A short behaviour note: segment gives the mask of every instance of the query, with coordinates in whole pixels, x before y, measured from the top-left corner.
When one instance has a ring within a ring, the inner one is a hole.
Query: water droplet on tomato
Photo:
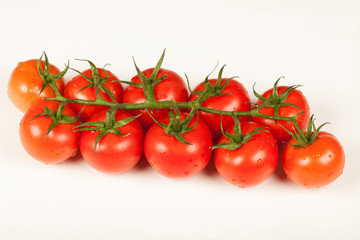
[[[188,171],[186,171],[184,172],[185,176],[188,176],[190,172]]]
[[[331,154],[329,154],[328,157],[331,158],[334,156]]]
[[[195,164],[194,167],[198,167],[198,164]]]
[[[170,176],[172,173],[168,171],[169,172],[167,172]]]

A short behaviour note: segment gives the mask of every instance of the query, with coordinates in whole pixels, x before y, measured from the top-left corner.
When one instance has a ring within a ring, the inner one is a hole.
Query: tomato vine
[[[45,71],[43,73],[39,67],[38,69],[40,76],[44,81],[44,85],[49,85],[55,92],[55,97],[49,97],[44,99],[47,100],[56,101],[60,102],[56,117],[60,117],[62,113],[62,109],[67,103],[77,104],[103,106],[110,107],[108,111],[110,112],[119,109],[125,110],[154,109],[172,109],[176,108],[181,109],[192,109],[197,111],[201,111],[214,114],[230,116],[236,118],[243,116],[259,117],[262,118],[291,122],[295,127],[298,132],[303,131],[297,123],[297,119],[299,115],[291,117],[282,117],[277,114],[271,115],[264,114],[260,112],[261,108],[269,106],[269,101],[264,101],[264,103],[256,108],[248,111],[226,111],[209,108],[201,105],[204,101],[210,97],[224,95],[221,92],[226,86],[229,81],[235,77],[230,78],[221,85],[222,75],[225,65],[220,69],[215,86],[212,86],[209,82],[209,75],[204,79],[205,87],[204,91],[195,93],[200,95],[198,98],[192,101],[186,102],[178,102],[171,100],[157,101],[154,96],[154,86],[165,79],[166,75],[156,78],[157,74],[160,69],[164,59],[165,53],[165,49],[157,63],[150,77],[146,77],[141,71],[136,64],[135,59],[133,59],[136,70],[141,81],[141,83],[136,83],[118,80],[119,82],[137,87],[142,88],[145,95],[146,101],[139,103],[121,103],[114,101],[108,101],[101,96],[100,91],[108,93],[110,92],[103,84],[108,77],[100,78],[95,65],[91,61],[83,60],[88,62],[92,70],[93,74],[93,78],[85,77],[90,82],[89,86],[94,87],[96,91],[96,99],[94,100],[70,99],[61,94],[57,88],[56,81],[59,77],[50,75]],[[44,55],[45,58],[45,63],[50,64],[45,51],[38,61],[38,65],[39,65]],[[64,70],[59,75],[63,76],[69,70],[69,63]],[[113,115],[111,113],[106,116],[106,123],[113,120],[109,117]],[[297,87],[290,87],[286,94]],[[276,80],[276,87],[277,85],[279,80]],[[79,73],[76,69],[75,71]]]

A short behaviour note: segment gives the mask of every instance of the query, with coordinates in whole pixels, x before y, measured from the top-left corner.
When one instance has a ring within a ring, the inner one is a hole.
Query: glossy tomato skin
[[[52,101],[45,101],[43,100],[30,108],[25,114],[20,124],[19,134],[22,145],[28,154],[38,161],[48,164],[60,163],[71,157],[75,156],[78,150],[80,136],[80,132],[74,132],[72,128],[79,124],[78,122],[70,124],[58,124],[46,137],[46,134],[52,121],[52,119],[46,116],[33,117],[43,112],[43,108],[47,107],[56,112],[59,103]],[[66,105],[63,111],[64,115],[75,116],[77,115],[70,107]]]
[[[74,99],[91,100],[96,100],[96,92],[94,87],[82,89],[90,83],[87,80],[79,74],[70,81],[67,84],[64,91],[64,96],[68,98]],[[104,106],[83,105],[79,104],[70,104],[73,109],[78,113],[82,112],[80,118],[82,122],[88,121],[94,114],[108,108]],[[109,77],[107,81],[103,84],[112,92],[118,102],[120,102],[122,97],[123,92],[123,88],[120,82],[112,82],[118,79],[114,74],[107,70],[106,71]],[[105,100],[114,102],[109,95],[100,90],[100,94]],[[88,77],[92,77],[92,72],[90,68],[81,73]],[[100,78],[106,77],[104,69],[98,68]],[[84,89],[81,91],[79,90]]]
[[[41,101],[45,97],[54,97],[55,95],[54,91],[48,86],[44,89],[42,93],[39,95],[41,89],[43,85],[43,81],[39,75],[37,69],[37,64],[38,60],[33,59],[22,62],[19,62],[17,66],[13,71],[10,77],[8,84],[8,96],[13,103],[20,111],[25,112],[32,106]],[[61,94],[63,93],[65,85],[63,77],[56,82],[56,84]],[[51,75],[57,75],[61,71],[53,65],[51,63],[49,66],[49,71]],[[43,71],[44,67],[44,61],[41,61],[40,67]]]
[[[230,80],[228,84],[222,92],[223,93],[230,93],[222,96],[214,96],[207,99],[201,104],[202,106],[214,109],[226,111],[247,111],[251,110],[251,104],[248,92],[243,85],[239,82],[235,80]],[[214,140],[219,139],[222,135],[220,126],[221,122],[221,115],[215,114],[199,111],[199,115],[202,120],[206,123],[211,131]],[[233,118],[229,116],[222,116],[222,124],[224,129],[234,124]],[[205,87],[203,82],[196,87],[193,91],[203,91]],[[191,94],[189,100],[189,101],[193,101],[197,99],[199,95]],[[247,115],[239,118],[241,122],[242,121],[246,121],[248,119]],[[214,86],[216,82],[216,79],[210,79],[209,82]],[[221,80],[221,85],[227,80],[226,78]]]
[[[235,150],[230,150],[219,148],[215,149],[214,158],[215,166],[218,172],[224,179],[230,183],[240,187],[247,187],[256,185],[261,183],[271,176],[277,166],[278,160],[278,153],[277,142],[270,132],[262,132],[252,136],[251,140],[242,145],[241,147]],[[257,128],[263,127],[263,125],[252,122],[241,122],[241,127],[243,134],[248,133]],[[230,141],[224,136],[220,138],[219,143]],[[229,133],[233,134],[233,129],[231,125],[228,131]]]
[[[279,112],[279,116],[284,117],[292,117],[304,112],[304,113],[299,116],[297,122],[300,127],[304,130],[306,129],[310,118],[310,108],[308,103],[305,97],[301,91],[295,89],[291,91],[285,103],[291,103],[296,105],[302,109],[302,110],[292,106],[288,106],[280,107]],[[291,136],[281,127],[281,125],[293,133],[293,124],[289,122],[285,121],[279,121],[275,122],[275,120],[257,117],[251,117],[252,121],[257,122],[266,126],[270,128],[270,130],[273,135],[277,140],[279,144],[284,143],[290,140]],[[260,113],[268,115],[274,115],[274,109],[269,107],[265,107],[260,110]],[[289,86],[278,86],[278,93],[279,95],[285,91]],[[273,89],[269,89],[261,95],[267,98],[273,93]],[[261,104],[264,102],[258,99],[257,104]]]
[[[166,74],[167,76],[164,80],[159,83],[155,85],[154,90],[155,99],[158,101],[171,100],[179,102],[187,102],[188,98],[188,94],[186,85],[184,80],[176,73],[170,70],[165,69],[161,68],[157,74],[157,78],[158,78]],[[145,101],[145,96],[142,88],[135,87],[129,85],[126,89],[123,95],[122,102],[125,103],[140,103]],[[133,110],[130,112],[134,115],[142,114],[138,119],[145,129],[150,128],[154,123],[154,122],[145,110]],[[152,110],[153,117],[157,120],[167,116],[167,110],[165,109]],[[150,77],[154,69],[155,68],[151,68],[144,71],[145,76]],[[137,75],[130,80],[136,83],[141,83],[141,81]]]
[[[209,161],[211,156],[211,149],[212,141],[211,134],[206,124],[199,118],[198,125],[193,130],[183,135],[185,140],[193,145],[188,145],[177,140],[174,136],[170,136],[166,134],[163,128],[156,124],[151,127],[146,134],[144,142],[144,151],[146,158],[151,166],[158,172],[163,175],[170,178],[183,178],[192,176],[198,173],[205,168]],[[193,117],[189,125],[191,128],[196,122],[196,117]],[[164,123],[169,123],[169,119],[167,118],[159,120]],[[188,115],[185,113],[181,113],[181,118],[183,119]]]
[[[343,172],[345,161],[345,154],[342,146],[335,136],[326,132],[319,132],[318,139],[313,143],[307,147],[295,148],[288,144],[284,147],[281,158],[283,168],[288,178],[298,184],[309,188],[320,187],[327,185],[337,179]],[[297,144],[296,140],[291,139],[289,143],[293,144]]]
[[[110,133],[101,138],[97,145],[96,152],[95,151],[95,142],[96,138],[100,132],[98,131],[83,131],[80,141],[80,150],[84,159],[90,166],[99,171],[104,173],[115,174],[126,172],[135,166],[140,159],[143,153],[143,143],[144,133],[141,125],[135,118],[133,121],[119,129],[124,135],[129,134],[128,136],[124,137]],[[132,116],[129,112],[122,110],[117,110],[115,120],[118,121]],[[106,110],[105,110],[93,116],[89,121],[105,121],[106,115]]]

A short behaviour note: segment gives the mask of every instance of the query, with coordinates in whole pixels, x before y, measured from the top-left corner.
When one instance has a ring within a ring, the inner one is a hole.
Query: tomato
[[[235,150],[231,150],[220,148],[215,148],[214,159],[215,166],[218,172],[224,179],[230,183],[240,187],[247,187],[259,184],[271,176],[277,166],[278,160],[278,153],[277,142],[270,132],[266,131],[254,134],[249,141],[245,143],[239,148]],[[264,127],[263,125],[252,122],[241,122],[240,125],[243,134],[247,134],[255,129]],[[219,143],[229,142],[230,141],[224,136],[220,138]],[[230,127],[228,131],[231,135],[234,133],[233,127]]]
[[[53,97],[56,95],[49,85],[44,89],[40,95],[39,94],[41,89],[43,85],[43,81],[38,73],[37,68],[37,64],[38,60],[33,59],[22,62],[19,62],[17,66],[13,71],[10,77],[8,84],[8,97],[13,103],[20,111],[25,112],[32,106],[43,99],[45,97]],[[63,93],[65,84],[63,77],[56,82],[56,84],[61,94]],[[57,75],[61,71],[53,65],[49,63],[49,71],[51,75]],[[44,70],[44,61],[41,61],[40,66],[41,69]]]
[[[181,142],[174,137],[166,134],[164,129],[155,123],[148,131],[145,136],[144,145],[144,151],[146,158],[151,166],[158,172],[163,175],[170,178],[181,178],[193,176],[203,170],[210,160],[212,150],[210,149],[212,142],[211,134],[206,124],[200,119],[199,119],[196,127],[192,130],[184,134],[183,137],[191,146]],[[189,127],[195,126],[196,121],[196,117],[193,117],[188,126]],[[168,124],[170,119],[164,118],[160,120],[163,123]],[[188,113],[181,113],[181,119],[185,119]]]
[[[90,166],[99,171],[105,173],[118,174],[127,171],[135,166],[142,156],[143,150],[143,143],[144,133],[141,124],[135,119],[128,124],[119,128],[118,129],[125,135],[130,134],[127,136],[121,136],[110,133],[101,138],[97,144],[95,153],[95,141],[100,132],[100,131],[91,130],[83,131],[80,141],[80,150],[84,159]],[[125,110],[117,110],[115,120],[117,121],[133,116]],[[103,111],[90,118],[90,121],[105,121],[106,115],[106,111]]]
[[[69,81],[65,88],[64,92],[64,96],[68,98],[74,99],[91,100],[96,100],[96,92],[94,87],[83,89],[85,87],[90,83],[89,81],[79,74]],[[102,106],[87,105],[75,104],[70,104],[73,109],[78,113],[82,112],[80,118],[80,120],[84,122],[89,120],[94,114],[105,109],[108,109],[108,107]],[[117,102],[120,102],[123,92],[123,88],[120,82],[112,82],[118,79],[114,74],[107,70],[106,71],[109,77],[105,83],[104,81],[104,86],[110,90],[114,96]],[[105,100],[114,102],[108,94],[100,90],[100,94]],[[100,68],[97,68],[100,78],[105,78],[106,76],[104,69]],[[88,69],[81,73],[86,76],[92,78],[93,77],[91,69]]]
[[[210,97],[204,101],[201,105],[208,108],[226,111],[247,111],[251,110],[251,104],[248,92],[243,85],[239,82],[235,80],[230,80],[229,82],[222,92],[223,93],[230,93],[222,96],[214,96]],[[199,115],[202,120],[206,123],[211,131],[214,140],[218,139],[222,136],[220,124],[221,124],[221,115],[199,111]],[[234,124],[234,119],[230,116],[222,116],[222,124],[224,129]],[[202,82],[192,91],[203,91],[205,87],[204,82]],[[197,99],[199,95],[191,94],[189,100],[189,101],[193,101]],[[246,116],[239,117],[240,121],[245,121],[249,118]],[[209,82],[214,86],[216,82],[216,79],[210,79]],[[221,87],[227,79],[221,79]]]
[[[60,123],[46,136],[48,130],[52,122],[51,118],[47,116],[43,116],[33,117],[44,112],[44,107],[47,107],[54,111],[56,111],[60,103],[51,101],[45,101],[43,100],[30,108],[25,114],[21,121],[19,133],[20,133],[20,138],[22,145],[28,154],[37,160],[47,164],[60,163],[76,155],[79,146],[80,132],[73,132],[73,128],[80,123],[76,122],[68,124]],[[77,115],[70,107],[66,105],[63,110],[63,114],[74,117]]]
[[[300,108],[292,106],[283,106],[279,108],[279,112],[278,116],[283,117],[292,117],[297,115],[303,112],[298,118],[297,123],[304,131],[308,124],[310,117],[310,108],[308,103],[305,97],[300,90],[294,89],[290,93],[284,103],[289,103],[294,104]],[[280,144],[288,141],[292,138],[281,126],[285,127],[289,131],[293,132],[294,125],[287,121],[275,121],[275,120],[258,117],[251,117],[252,121],[257,122],[266,126],[270,128],[271,132]],[[263,107],[260,111],[260,113],[268,115],[274,115],[274,108],[270,107]],[[285,90],[289,88],[288,86],[278,86],[278,95],[282,94]],[[269,89],[261,95],[266,98],[267,98],[273,93],[273,89]],[[259,99],[256,103],[260,105],[263,101]]]
[[[154,96],[157,101],[172,100],[179,102],[186,102],[188,99],[188,94],[186,85],[183,79],[176,73],[170,70],[160,68],[156,78],[158,78],[164,75],[168,76],[162,81],[155,85],[154,90]],[[123,95],[122,102],[125,103],[140,103],[145,101],[145,96],[142,88],[137,87],[129,85],[126,89]],[[138,118],[145,130],[149,128],[155,123],[145,110],[133,110],[130,112],[134,115],[143,114]],[[153,117],[157,120],[159,120],[167,115],[168,111],[165,109],[152,110]],[[144,71],[143,72],[145,76],[150,77],[155,68],[151,68]],[[130,81],[136,83],[142,83],[138,75],[135,75]]]
[[[281,158],[283,168],[288,178],[300,185],[310,188],[324,186],[334,181],[342,174],[345,163],[345,154],[342,146],[335,136],[329,133],[320,131],[316,141],[306,147],[295,148],[289,144],[297,144],[296,139],[291,139],[288,144],[284,147]]]

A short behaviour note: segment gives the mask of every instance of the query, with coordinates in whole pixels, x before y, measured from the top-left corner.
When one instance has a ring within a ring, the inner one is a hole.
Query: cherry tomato
[[[53,97],[56,95],[49,85],[44,89],[40,95],[39,94],[41,89],[43,85],[43,81],[39,75],[37,69],[37,64],[38,60],[33,59],[18,63],[17,67],[13,71],[10,77],[8,84],[8,96],[13,103],[20,111],[25,112],[32,106],[43,99],[45,97]],[[63,77],[56,82],[56,84],[61,94],[63,93],[65,84]],[[49,63],[49,71],[51,75],[57,75],[61,71],[53,65]],[[41,61],[40,68],[44,71],[44,61]]]
[[[166,134],[164,129],[155,123],[148,131],[145,136],[144,145],[144,153],[149,163],[156,171],[165,176],[171,178],[181,178],[193,176],[203,170],[210,160],[211,154],[211,149],[212,141],[211,134],[206,124],[200,119],[199,119],[196,127],[192,130],[182,135],[184,138],[191,146],[181,142],[174,137]],[[189,124],[189,127],[195,126],[196,121],[196,117],[193,117]],[[163,123],[168,124],[170,119],[164,118],[160,120]],[[181,119],[185,119],[188,113],[181,113]]]
[[[248,93],[243,85],[239,82],[235,80],[230,80],[225,88],[221,93],[230,93],[222,96],[214,96],[210,97],[204,101],[201,105],[208,108],[226,111],[247,111],[251,110],[251,104]],[[214,140],[218,139],[222,136],[220,127],[221,121],[221,115],[215,114],[199,111],[199,115],[201,118],[208,126],[211,131]],[[234,119],[230,116],[222,116],[222,124],[224,129],[234,124]],[[205,87],[204,83],[202,81],[193,91],[203,91]],[[199,95],[191,94],[189,100],[189,101],[193,101],[198,98]],[[247,115],[239,118],[241,122],[242,121],[246,121],[248,119]],[[214,86],[216,82],[216,79],[210,79],[209,82]],[[221,86],[227,80],[228,79],[221,79]]]
[[[176,73],[170,70],[164,69],[161,68],[158,73],[156,77],[158,78],[164,75],[168,75],[165,79],[159,83],[155,85],[154,89],[154,93],[156,101],[173,100],[179,102],[187,102],[188,98],[188,94],[186,85],[183,79]],[[124,103],[140,103],[145,101],[145,96],[142,88],[135,87],[129,85],[126,89],[123,96],[122,101]],[[143,114],[138,118],[145,130],[149,128],[155,123],[145,110],[133,110],[130,112],[134,115]],[[165,109],[152,110],[153,117],[157,120],[159,120],[167,115],[168,111]],[[150,77],[155,68],[151,68],[144,71],[143,72],[145,76]],[[137,83],[142,83],[138,75],[135,75],[131,80],[132,82]]]
[[[334,181],[342,174],[345,163],[345,154],[342,146],[335,136],[329,133],[319,131],[317,140],[308,146],[304,147],[296,148],[288,144],[284,147],[281,158],[283,168],[288,178],[300,185],[310,188],[324,186]],[[296,139],[292,139],[288,142],[293,145],[297,144]]]
[[[84,77],[79,74],[69,81],[65,88],[64,92],[64,96],[68,98],[74,99],[91,100],[96,100],[96,92],[94,87],[91,87],[84,89],[90,82],[85,79]],[[76,104],[70,104],[73,109],[78,113],[82,112],[80,118],[81,121],[86,122],[96,113],[109,108],[103,106],[86,105]],[[110,90],[113,94],[117,102],[120,102],[123,92],[123,88],[120,82],[112,82],[118,79],[114,74],[107,70],[106,71],[109,77],[107,81],[103,85]],[[100,89],[100,94],[105,100],[114,102],[113,101],[110,96],[101,90]],[[92,72],[90,68],[82,72],[85,76],[92,78]],[[106,77],[105,71],[101,68],[97,68],[99,73],[100,78]]]
[[[220,148],[215,149],[214,158],[215,166],[218,172],[224,179],[230,183],[240,187],[248,187],[261,183],[271,176],[277,166],[278,160],[278,153],[277,142],[270,132],[265,131],[253,135],[249,141],[245,143],[239,148],[235,150],[231,150]],[[263,125],[252,122],[241,122],[240,124],[243,134],[247,134],[255,129],[264,127]],[[230,141],[224,136],[220,138],[219,143],[228,142]],[[234,133],[233,127],[230,127],[228,131],[231,135]]]
[[[130,134],[127,136],[121,136],[110,133],[101,138],[97,145],[95,153],[95,145],[96,137],[99,135],[100,131],[88,130],[83,132],[80,141],[80,150],[84,159],[90,166],[99,171],[105,173],[118,174],[127,171],[135,166],[140,159],[143,153],[143,143],[144,133],[141,124],[135,119],[128,124],[119,128],[118,129],[125,135]],[[125,110],[117,110],[115,120],[117,121],[133,116]],[[105,121],[106,115],[106,110],[92,116],[89,121]]]
[[[60,123],[46,136],[48,130],[52,122],[51,118],[47,116],[43,116],[33,117],[44,112],[44,107],[47,107],[54,111],[56,111],[60,103],[51,101],[45,101],[43,100],[30,108],[25,114],[20,124],[20,139],[23,146],[27,153],[35,159],[47,164],[60,163],[76,155],[79,146],[80,132],[73,132],[73,127],[79,124],[78,122],[67,124]],[[74,117],[77,115],[70,107],[66,105],[62,114]]]
[[[294,104],[300,108],[297,108],[293,106],[284,106],[279,108],[279,112],[278,116],[283,117],[292,117],[297,115],[303,112],[298,118],[297,123],[304,131],[308,124],[310,117],[310,108],[308,103],[305,97],[300,90],[294,89],[290,93],[284,103],[289,103]],[[290,122],[286,121],[275,121],[275,120],[258,117],[251,117],[252,121],[257,122],[266,126],[270,128],[270,130],[273,135],[277,140],[279,144],[289,141],[291,137],[281,126],[281,125],[291,132],[293,132],[294,125]],[[270,107],[263,107],[260,111],[260,113],[268,115],[274,115],[274,109]],[[282,94],[289,87],[285,86],[278,86],[278,95]],[[261,95],[266,98],[267,98],[273,93],[273,89],[269,89]],[[261,104],[264,102],[258,99],[257,104]]]

